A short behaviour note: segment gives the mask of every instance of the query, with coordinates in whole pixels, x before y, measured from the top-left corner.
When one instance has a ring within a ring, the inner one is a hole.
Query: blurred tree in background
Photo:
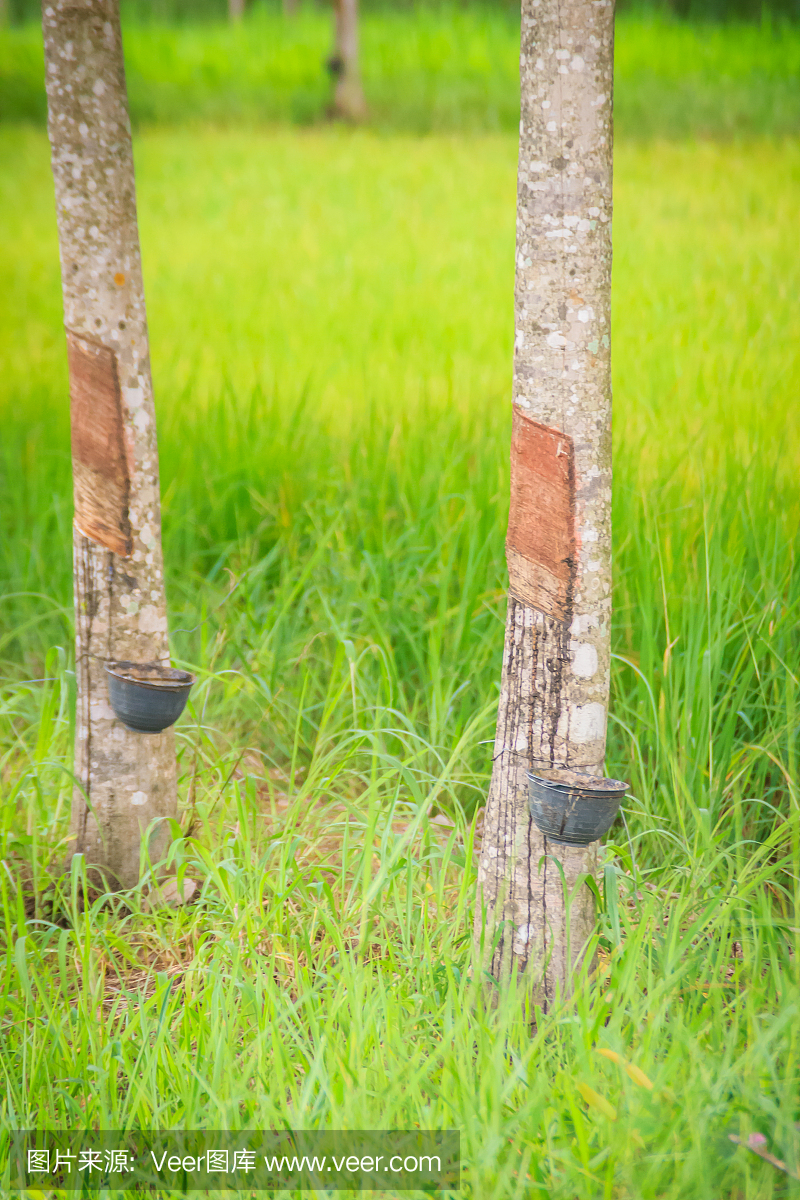
[[[334,0],[334,39],[333,52],[326,62],[334,84],[331,114],[352,121],[364,120],[368,112],[362,88],[359,61],[358,0]]]

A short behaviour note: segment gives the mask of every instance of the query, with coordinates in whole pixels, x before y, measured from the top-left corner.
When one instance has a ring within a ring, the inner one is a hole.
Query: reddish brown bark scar
[[[132,550],[129,510],[130,481],[125,450],[121,397],[116,358],[112,350],[84,336],[67,331],[71,411],[71,428],[74,488],[75,526],[89,539],[123,557],[128,557]]]
[[[576,563],[575,528],[575,472],[573,439],[564,433],[533,420],[514,407],[511,452],[510,508],[506,548],[509,573],[509,590],[516,598],[540,612],[566,620],[571,607]]]

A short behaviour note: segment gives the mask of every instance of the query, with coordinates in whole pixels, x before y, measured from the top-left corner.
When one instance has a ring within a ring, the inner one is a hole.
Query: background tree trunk
[[[107,700],[105,660],[169,661],[161,544],[158,457],[136,211],[134,174],[118,10],[115,0],[45,0],[43,16],[49,121],[69,361],[75,513],[74,566],[78,691],[75,755],[76,785],[72,813],[73,850],[85,853],[89,863],[102,867],[109,880],[126,888],[138,882],[142,831],[155,819],[176,815],[176,762],[173,730],[150,736],[132,732],[116,720]],[[167,823],[162,819],[148,847],[153,860],[162,857],[169,839]]]
[[[567,913],[559,863],[570,891],[582,874],[595,872],[596,844],[583,850],[554,845],[541,835],[529,816],[527,770],[553,774],[564,767],[592,774],[603,774],[609,681],[611,586],[611,423],[610,322],[612,166],[613,0],[522,0],[521,113],[518,185],[515,308],[514,409],[511,457],[511,504],[506,548],[509,572],[509,599],[497,731],[480,866],[476,938],[480,939],[485,912],[484,965],[498,981],[506,979],[513,968],[530,973],[535,996],[545,1007],[558,988],[568,991],[575,964],[594,928],[594,902],[588,887],[580,887]]]
[[[235,23],[241,21],[244,15],[246,4],[246,0],[228,0],[228,10],[229,20]]]
[[[332,109],[334,115],[358,122],[366,117],[367,109],[360,78],[358,40],[358,0],[334,0],[335,38],[334,50],[328,64],[335,81]]]

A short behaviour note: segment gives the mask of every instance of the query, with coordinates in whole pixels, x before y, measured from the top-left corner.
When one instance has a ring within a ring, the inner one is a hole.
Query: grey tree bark
[[[169,841],[168,818],[176,811],[176,762],[173,730],[150,736],[132,732],[116,720],[108,702],[104,665],[107,660],[169,661],[162,555],[158,454],[136,210],[134,172],[117,0],[44,0],[43,21],[49,121],[69,365],[74,496],[74,574],[78,689],[72,822],[73,852],[81,852],[113,883],[126,888],[138,882],[143,830],[160,818],[147,848],[153,862],[162,856]]]
[[[358,0],[334,0],[334,48],[328,64],[334,79],[334,93],[332,105],[333,115],[352,121],[360,121],[367,116],[367,108],[361,82],[359,62],[358,27]]]
[[[565,994],[594,928],[593,896],[580,879],[596,870],[596,844],[583,850],[553,844],[539,833],[528,812],[527,770],[554,777],[565,768],[599,776],[604,769],[610,659],[611,561],[611,419],[610,316],[612,178],[613,0],[522,0],[521,111],[518,177],[511,500],[506,550],[509,574],[509,595],[496,741],[480,863],[475,937],[483,947],[483,966],[501,982],[515,969],[526,976],[534,997],[546,1007],[558,991]]]

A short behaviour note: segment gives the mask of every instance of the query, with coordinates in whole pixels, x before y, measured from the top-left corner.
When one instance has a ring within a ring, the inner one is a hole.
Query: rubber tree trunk
[[[132,732],[116,720],[108,702],[104,666],[105,660],[168,661],[169,655],[161,544],[158,456],[136,210],[134,174],[117,0],[45,0],[43,19],[50,137],[56,202],[69,369],[74,490],[74,574],[78,691],[72,824],[73,852],[83,852],[112,885],[127,887],[138,882],[143,831],[160,817],[147,847],[153,861],[162,856],[170,837],[166,818],[176,814],[176,763],[173,731],[150,736]]]
[[[546,1008],[558,990],[565,994],[594,928],[593,896],[579,879],[596,871],[596,844],[584,850],[557,846],[540,835],[528,812],[527,770],[551,773],[567,768],[591,774],[603,774],[609,684],[611,585],[611,417],[610,326],[612,163],[613,0],[522,0],[521,113],[518,180],[511,500],[506,550],[509,575],[509,596],[498,720],[481,858],[475,932],[486,970],[501,983],[514,970],[527,973],[534,998]]]
[[[335,40],[334,49],[328,64],[334,79],[333,114],[346,120],[357,121],[366,118],[367,110],[360,77],[358,37],[358,0],[334,0]]]

